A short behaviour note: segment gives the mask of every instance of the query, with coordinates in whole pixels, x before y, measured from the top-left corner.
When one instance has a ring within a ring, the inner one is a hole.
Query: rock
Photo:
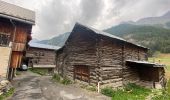
[[[2,80],[0,83],[1,86],[4,86],[8,84],[10,82],[7,80]]]
[[[12,86],[10,82],[6,79],[0,78],[0,95],[6,92],[12,88]]]

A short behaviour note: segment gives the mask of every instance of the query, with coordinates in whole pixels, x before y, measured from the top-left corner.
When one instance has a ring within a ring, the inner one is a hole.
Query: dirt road
[[[12,83],[13,84],[15,88],[15,92],[11,99],[9,100],[109,100],[111,99],[100,94],[92,92],[90,92],[86,90],[79,88],[73,84],[72,85],[68,85],[66,86],[61,84],[57,84],[51,81],[51,77],[49,76],[41,76],[28,71],[26,72],[22,72],[22,74],[21,75],[16,77]]]

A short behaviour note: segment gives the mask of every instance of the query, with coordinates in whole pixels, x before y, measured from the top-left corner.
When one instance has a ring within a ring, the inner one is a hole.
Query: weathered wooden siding
[[[59,69],[59,73],[63,73],[62,74],[67,76],[73,79],[74,77],[74,66],[77,65],[84,65],[89,66],[90,70],[90,83],[96,83],[96,69],[95,69],[97,65],[96,54],[95,42],[95,38],[91,38],[88,36],[92,35],[87,33],[83,34],[79,33],[75,33],[71,35],[63,50],[63,53],[58,55],[57,59],[60,59],[57,62],[58,67]]]
[[[100,76],[101,74],[101,79],[100,81],[101,85],[105,86],[105,84],[109,85],[113,87],[117,87],[122,86],[122,79],[123,81],[122,76],[122,43],[118,41],[108,38],[104,37],[101,37],[101,39],[99,48],[100,60],[101,58],[100,62],[101,70]]]
[[[13,42],[12,46],[11,61],[11,65],[9,65],[13,68],[15,68],[20,67],[21,63],[22,55],[23,57],[23,52],[26,48],[26,43],[28,42],[27,39],[28,37],[31,33],[32,26],[30,25],[17,22],[13,21],[14,25],[15,23],[15,27],[14,28],[14,26],[11,21],[4,18],[1,18],[0,21],[0,32],[7,34],[11,35],[10,36],[10,41]],[[19,58],[19,60],[17,59],[15,58]],[[15,28],[16,27],[16,30],[15,32]],[[15,33],[15,37],[14,35]]]
[[[29,59],[29,64],[30,66],[32,62],[33,66],[34,67],[35,67],[39,65],[44,65],[41,67],[49,67],[53,65],[56,65],[55,59],[56,61],[56,55],[55,50],[51,50],[47,49],[35,48],[31,47],[27,50],[26,57],[30,58]]]
[[[71,78],[72,79],[74,79],[74,66],[77,65],[84,65],[89,66],[90,70],[90,83],[96,84],[100,82],[102,86],[109,85],[113,87],[119,87],[128,82],[132,80],[138,80],[139,78],[137,71],[137,69],[134,69],[127,66],[125,66],[125,61],[128,60],[141,60],[141,59],[145,60],[146,56],[142,56],[142,55],[147,52],[142,50],[142,49],[135,46],[131,44],[128,44],[124,42],[115,40],[110,38],[98,35],[94,35],[93,33],[90,33],[82,31],[81,33],[79,32],[75,32],[71,35],[66,43],[66,44],[62,50],[58,51],[57,56],[57,68],[58,72],[64,76],[64,75]]]
[[[135,67],[126,66],[125,63],[126,60],[141,60],[145,61],[147,60],[145,55],[147,55],[147,51],[143,49],[130,44],[127,44],[127,42],[124,46],[124,59],[123,74],[123,80],[124,78],[123,83],[124,84],[131,82],[138,81],[139,79],[138,71],[136,70],[139,70]]]

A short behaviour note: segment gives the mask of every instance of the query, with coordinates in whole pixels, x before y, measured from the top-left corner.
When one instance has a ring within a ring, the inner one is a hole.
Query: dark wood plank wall
[[[55,62],[56,58],[56,54],[55,50],[51,50],[47,49],[36,48],[30,47],[28,51],[27,49],[26,57],[29,57],[30,59],[29,58],[30,62],[29,60],[30,64],[32,61],[33,65],[56,65],[56,60]]]
[[[99,82],[103,85],[105,84],[109,84],[112,86],[118,87],[123,85],[123,81],[138,78],[137,74],[136,69],[130,69],[126,66],[125,65],[125,60],[136,60],[143,59],[139,52],[145,52],[139,48],[130,44],[124,44],[124,42],[122,42],[106,37],[98,35],[94,35],[93,33],[78,33],[74,32],[70,37],[65,46],[61,51],[57,53],[57,68],[59,72],[60,73],[69,77],[73,79],[74,77],[74,65],[85,65],[89,66],[90,70],[90,83],[95,84]]]
[[[163,86],[167,85],[166,84],[165,76],[165,72],[164,68],[157,68],[158,70],[157,74],[158,72],[158,82]]]
[[[97,62],[96,55],[95,40],[96,42],[95,38],[89,38],[89,35],[92,35],[87,33],[83,34],[75,33],[70,36],[69,40],[65,46],[64,50],[63,51],[64,53],[58,55],[57,59],[58,59],[57,63],[57,67],[60,69],[59,72],[73,79],[74,77],[74,66],[77,65],[84,65],[89,66],[90,70],[90,82],[96,84],[97,77],[96,76],[96,70]],[[59,68],[63,67],[62,68],[62,69]]]
[[[147,55],[147,50],[145,50],[139,47],[137,47],[131,44],[127,44],[126,42],[124,49],[124,59],[123,74],[123,80],[124,78],[123,83],[124,84],[131,82],[134,82],[135,79],[136,81],[139,80],[138,69],[134,67],[126,66],[125,65],[125,61],[128,60],[141,60],[146,61],[145,55]]]
[[[100,45],[101,43],[99,50],[100,56],[101,62],[100,60],[101,71],[100,73],[102,80],[100,80],[100,82],[103,86],[105,84],[115,87],[113,86],[117,87],[122,86],[122,55],[121,57],[122,53],[122,43],[116,40],[106,37],[102,36],[101,38]]]
[[[79,65],[84,65],[89,67],[90,69],[90,77],[89,75],[90,84],[96,84],[100,82],[102,86],[109,85],[113,87],[119,87],[130,82],[133,82],[139,80],[139,72],[137,67],[130,67],[125,65],[126,60],[139,60],[146,61],[147,59],[147,50],[129,43],[122,42],[115,39],[112,39],[108,37],[98,35],[88,32],[81,31],[83,32],[78,32],[74,31],[74,33],[72,33],[63,49],[59,50],[57,53],[57,66],[56,68],[61,75],[66,76],[72,79],[74,79],[74,66]],[[163,71],[160,76],[162,76]],[[153,72],[156,73],[157,71]]]
[[[11,65],[10,66],[14,68],[20,67],[21,63],[21,59],[20,61],[21,58],[22,60],[23,52],[25,49],[27,41],[28,43],[27,38],[31,33],[32,26],[27,24],[22,23],[13,21],[15,23],[16,27],[15,37],[12,49],[11,61]],[[10,21],[10,20],[4,18],[0,18],[0,32],[7,33],[5,34],[10,34],[10,41],[13,41],[14,33],[14,27]],[[17,58],[19,59],[16,59]]]
[[[10,24],[8,20],[6,20],[0,19],[0,32],[11,35],[12,34],[14,29],[13,29],[11,24]]]

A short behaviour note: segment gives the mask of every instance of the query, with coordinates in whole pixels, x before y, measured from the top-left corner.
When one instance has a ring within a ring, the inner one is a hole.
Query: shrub
[[[106,87],[102,89],[101,88],[101,93],[107,96],[112,97],[114,94],[114,90],[110,87]]]

